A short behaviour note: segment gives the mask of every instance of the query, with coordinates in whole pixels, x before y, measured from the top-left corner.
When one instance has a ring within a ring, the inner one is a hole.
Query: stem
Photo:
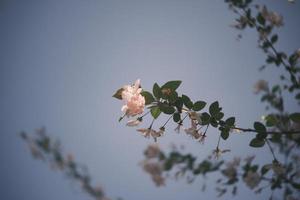
[[[153,124],[155,120],[154,117],[149,127],[149,129],[151,129]]]
[[[165,127],[166,125],[172,117],[173,116],[172,114],[164,124],[162,127]]]
[[[183,119],[180,121],[183,122],[185,120],[188,115],[188,112]]]
[[[285,135],[296,134],[300,134],[300,130],[295,130],[297,131],[284,131],[280,132],[274,131],[267,131],[264,133],[271,134],[281,134]],[[257,133],[258,132],[254,129],[247,128],[233,127],[233,129],[239,130],[245,132],[253,132]]]
[[[274,151],[269,142],[268,139],[265,139],[266,142],[272,154],[275,161],[277,161]]]
[[[221,134],[220,134],[218,139],[217,148],[218,150],[219,148],[220,141],[221,137]]]
[[[205,135],[208,129],[209,125],[210,124],[208,124],[204,132],[204,136]]]

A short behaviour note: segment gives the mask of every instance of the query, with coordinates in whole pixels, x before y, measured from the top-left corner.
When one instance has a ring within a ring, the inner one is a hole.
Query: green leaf
[[[168,97],[167,98],[169,101],[170,102],[174,103],[177,99],[178,97],[178,93],[176,91],[172,91]]]
[[[154,119],[157,119],[161,112],[161,110],[157,107],[152,107],[150,111],[152,116],[153,116]]]
[[[265,143],[265,140],[261,140],[257,138],[253,138],[255,139],[252,139],[249,145],[252,147],[259,148],[259,147],[263,147]]]
[[[194,111],[200,111],[201,110],[206,106],[206,102],[202,101],[198,101],[194,103],[193,108]]]
[[[271,41],[273,44],[277,42],[278,38],[278,36],[279,35],[275,34],[271,37]]]
[[[188,109],[192,109],[193,105],[193,103],[188,96],[184,95],[182,95],[182,99],[184,104]]]
[[[266,123],[266,126],[271,127],[276,125],[277,123],[277,118],[273,115],[268,115],[268,117],[267,115],[265,119]]]
[[[154,96],[158,99],[160,99],[162,95],[161,89],[157,83],[156,82],[153,86],[153,92]]]
[[[124,89],[123,88],[119,88],[121,89],[118,89],[112,97],[116,98],[120,100],[122,100],[122,93]]]
[[[175,102],[175,105],[179,113],[180,112],[181,113],[182,112],[183,102],[182,98],[180,97],[178,97]]]
[[[174,112],[173,117],[174,122],[179,122],[181,118],[180,113],[175,113]]]
[[[298,183],[293,182],[290,184],[294,187],[293,188],[300,190],[300,183]]]
[[[275,85],[274,87],[273,85],[272,92],[273,93],[277,93],[275,92],[280,91],[280,86],[279,85]]]
[[[173,163],[171,159],[168,159],[164,164],[164,170],[167,171],[171,170],[173,166]]]
[[[220,120],[224,117],[224,113],[222,112],[220,112],[216,115],[215,116],[216,120]]]
[[[145,104],[147,105],[152,103],[154,100],[154,98],[151,93],[146,91],[142,91],[141,93],[142,97],[143,95],[145,99]]]
[[[180,86],[181,82],[180,80],[175,80],[173,81],[169,81],[162,86],[161,88],[163,89],[167,89],[168,88],[174,91]]]
[[[205,112],[201,114],[200,117],[200,121],[198,121],[201,125],[205,125],[209,124],[210,120],[210,115],[206,112]]]
[[[261,169],[261,174],[264,175],[269,171],[271,166],[270,165],[272,164],[268,164],[264,165]]]
[[[213,116],[217,115],[220,111],[219,105],[218,101],[216,101],[212,103],[209,108],[209,113]]]
[[[262,25],[266,24],[265,23],[265,18],[261,15],[263,14],[259,13],[256,18],[259,24],[260,23]]]
[[[226,120],[225,122],[228,127],[233,127],[235,123],[235,117],[231,117],[227,119]]]
[[[164,113],[169,115],[174,113],[175,112],[175,108],[171,106],[164,104],[159,104],[159,109]]]
[[[218,123],[214,117],[211,117],[210,120],[210,124],[214,127],[218,127]]]
[[[263,140],[264,139],[267,137],[267,133],[266,132],[262,132],[257,134],[256,133],[256,138],[259,139]]]
[[[262,123],[258,122],[254,122],[254,129],[259,133],[265,133],[266,132],[266,128]]]
[[[293,121],[297,123],[299,123],[300,121],[300,113],[294,113],[290,115],[289,118]]]
[[[229,130],[227,129],[223,129],[225,130],[221,131],[221,136],[223,140],[226,140],[229,136]]]

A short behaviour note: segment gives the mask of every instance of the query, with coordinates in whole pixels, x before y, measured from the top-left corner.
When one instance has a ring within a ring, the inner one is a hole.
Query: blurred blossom
[[[157,186],[161,186],[165,185],[165,181],[164,177],[163,177],[160,175],[156,174],[152,176],[152,179]]]
[[[160,149],[158,145],[156,144],[152,144],[148,146],[144,153],[146,157],[146,158],[150,159],[153,158],[158,157],[160,153]]]
[[[29,148],[33,157],[36,159],[44,160],[44,157],[41,151],[37,148],[35,144],[31,143],[29,144]]]
[[[200,114],[195,112],[189,112],[189,116],[191,120],[195,120],[196,122],[194,123],[201,121]]]
[[[268,83],[264,80],[260,80],[256,82],[254,86],[254,93],[257,94],[262,91],[268,91]]]
[[[222,150],[217,147],[214,151],[213,149],[213,155],[215,159],[219,159],[221,155],[225,153],[230,152],[230,149],[228,149]]]
[[[254,160],[255,156],[254,155],[252,156],[248,156],[243,160],[247,163],[245,164],[252,164],[250,163]]]
[[[141,129],[137,129],[137,131],[141,133],[144,137],[149,138],[151,133],[152,132],[155,130],[148,128],[143,128]]]
[[[149,138],[150,136],[156,141],[158,137],[161,137],[163,135],[164,131],[164,129],[160,129],[159,131],[156,131],[150,128],[144,129],[146,128],[141,128],[143,129],[137,129],[137,131],[141,133],[144,137]]]
[[[285,174],[286,172],[286,171],[283,165],[277,161],[274,161],[272,165],[272,169],[277,176],[281,176]]]
[[[201,133],[200,136],[199,142],[202,144],[204,144],[205,143],[206,135],[205,133]]]
[[[298,58],[300,58],[300,47],[296,52]]]
[[[265,6],[264,5],[261,11],[262,16],[266,19],[265,20],[269,21],[271,25],[273,25],[277,27],[283,26],[283,17],[277,13],[273,11],[268,11],[267,7]]]
[[[136,126],[138,126],[141,122],[141,118],[136,118],[138,119],[129,120],[126,125],[131,127]]]
[[[145,160],[143,163],[143,169],[148,173],[151,175],[152,179],[156,185],[156,186],[160,186],[165,185],[165,181],[164,177],[162,177],[163,168],[162,163],[155,161]]]
[[[256,172],[250,171],[248,171],[246,175],[243,179],[247,186],[251,189],[255,188],[259,183],[260,183],[261,179],[260,175]]]
[[[234,158],[233,161],[229,162],[226,163],[226,168],[220,172],[224,173],[222,174],[225,176],[230,180],[235,179],[237,175],[237,167],[239,166],[240,162],[240,158]]]

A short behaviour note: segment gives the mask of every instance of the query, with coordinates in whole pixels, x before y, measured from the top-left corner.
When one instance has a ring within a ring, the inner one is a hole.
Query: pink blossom
[[[140,79],[136,80],[135,84],[131,86],[132,85],[125,85],[123,88],[122,94],[122,98],[124,101],[125,105],[122,106],[122,110],[128,117],[130,116],[134,116],[143,113],[145,105],[145,99],[141,94],[142,88],[140,88]]]

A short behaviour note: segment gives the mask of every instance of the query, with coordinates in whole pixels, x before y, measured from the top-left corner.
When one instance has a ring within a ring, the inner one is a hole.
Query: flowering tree
[[[244,182],[249,188],[258,193],[265,189],[276,191],[285,199],[298,199],[300,192],[300,158],[299,154],[300,136],[300,112],[286,112],[284,105],[288,101],[287,96],[292,96],[294,100],[300,104],[300,49],[289,54],[276,48],[276,44],[279,39],[276,29],[283,26],[283,17],[277,13],[269,10],[266,6],[256,5],[250,0],[225,0],[229,7],[238,16],[233,27],[238,30],[253,29],[258,35],[257,44],[266,58],[266,63],[259,69],[263,71],[266,67],[275,66],[282,68],[286,72],[279,77],[281,82],[271,87],[266,80],[260,80],[254,85],[255,93],[261,95],[261,101],[266,103],[266,114],[261,122],[253,122],[253,127],[239,127],[237,117],[222,112],[222,107],[218,101],[212,102],[206,102],[201,99],[194,101],[186,94],[178,94],[177,90],[182,82],[178,80],[170,81],[160,85],[155,82],[151,91],[142,88],[139,78],[133,85],[126,85],[116,91],[113,97],[122,100],[124,104],[121,109],[124,114],[119,120],[129,119],[125,124],[131,127],[138,126],[144,122],[146,117],[151,118],[147,126],[136,130],[146,138],[153,138],[154,143],[167,132],[174,132],[166,128],[168,124],[172,123],[176,125],[175,132],[183,132],[188,136],[201,143],[205,141],[210,131],[217,130],[219,136],[212,154],[200,162],[196,161],[197,157],[191,154],[183,154],[179,148],[174,148],[168,154],[161,150],[157,144],[150,144],[144,152],[145,158],[142,164],[143,169],[149,174],[156,185],[161,186],[166,185],[166,179],[171,176],[177,177],[186,177],[189,183],[199,176],[205,176],[211,173],[219,173],[221,177],[217,180],[216,189],[220,197],[230,190],[234,196],[237,192],[239,183]],[[50,162],[54,166],[63,171],[75,180],[80,182],[84,190],[97,199],[107,199],[102,189],[91,185],[89,175],[74,161],[73,156],[65,156],[61,151],[58,144],[52,140],[45,134],[45,129],[37,130],[37,136],[30,136],[22,132],[22,137],[29,145],[34,157]],[[221,154],[231,151],[220,146],[220,140],[226,141],[235,132],[242,134],[253,134],[253,138],[249,141],[249,145],[254,148],[260,148],[266,145],[274,162],[268,163],[256,163],[254,155],[244,158],[237,157],[230,161],[221,160]],[[157,127],[158,120],[161,115],[167,115],[168,119]],[[242,38],[241,33],[237,37]]]
[[[121,109],[125,113],[121,120],[126,116],[133,118],[127,122],[127,126],[136,126],[140,124],[145,116],[151,114],[152,118],[150,126],[136,130],[147,138],[152,137],[155,141],[164,134],[166,125],[172,121],[177,124],[175,131],[180,132],[185,120],[189,121],[190,127],[184,129],[184,133],[203,144],[209,130],[216,128],[219,132],[219,139],[213,152],[213,157],[218,159],[222,153],[230,151],[229,149],[220,149],[220,139],[225,140],[234,132],[253,133],[255,134],[249,145],[254,148],[260,148],[267,145],[273,158],[273,163],[254,164],[254,157],[248,157],[244,159],[236,158],[232,161],[227,162],[216,160],[212,160],[210,155],[206,160],[199,163],[195,163],[196,157],[190,154],[182,154],[177,149],[166,155],[158,146],[150,145],[145,151],[144,170],[149,173],[157,186],[165,185],[166,173],[174,169],[176,177],[188,173],[193,177],[190,182],[197,176],[217,171],[221,172],[222,178],[218,180],[217,190],[220,196],[224,194],[231,188],[233,194],[236,194],[238,181],[244,181],[249,188],[259,192],[266,188],[273,190],[281,190],[284,184],[283,195],[284,199],[292,199],[299,194],[300,184],[299,163],[300,159],[299,155],[300,113],[295,112],[291,113],[286,112],[284,108],[285,94],[295,95],[295,99],[300,104],[300,82],[299,69],[300,49],[289,55],[282,51],[277,50],[275,46],[279,38],[274,29],[283,26],[283,17],[275,12],[267,10],[266,6],[252,5],[252,0],[225,0],[231,10],[238,15],[236,22],[233,27],[239,30],[243,30],[247,28],[254,29],[258,34],[258,45],[266,56],[266,65],[261,67],[261,71],[268,65],[273,65],[284,68],[286,74],[280,76],[282,82],[271,87],[265,80],[259,80],[255,86],[255,94],[262,94],[261,101],[267,103],[267,109],[272,108],[276,111],[263,116],[263,122],[254,122],[251,128],[244,128],[236,125],[236,117],[226,117],[218,101],[209,104],[203,100],[193,101],[185,94],[180,95],[176,91],[182,81],[170,81],[160,86],[156,82],[153,86],[152,92],[141,89],[139,79],[132,86],[128,85],[118,90],[114,95],[117,99],[123,100],[125,104]],[[154,123],[161,114],[169,115],[169,119],[156,130],[154,128]],[[285,161],[278,160],[275,149],[283,156]],[[268,182],[267,186],[260,187],[262,182]],[[143,112],[144,105],[148,111]]]

